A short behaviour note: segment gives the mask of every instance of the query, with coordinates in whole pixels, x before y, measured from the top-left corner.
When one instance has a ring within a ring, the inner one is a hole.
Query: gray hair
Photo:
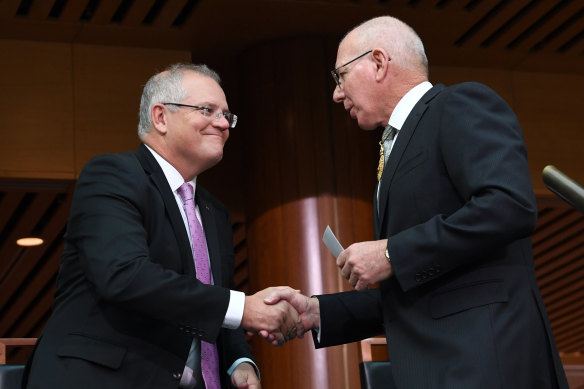
[[[138,136],[141,138],[147,134],[150,130],[152,125],[151,112],[153,105],[163,102],[180,102],[189,96],[182,83],[182,77],[185,72],[194,72],[213,79],[219,84],[221,83],[219,75],[213,70],[203,64],[191,64],[177,63],[154,75],[145,84],[141,98],[139,115]],[[172,106],[168,108],[173,111],[178,110],[178,107]]]
[[[348,34],[355,31],[357,44],[364,50],[373,49],[375,46],[384,48],[388,53],[393,63],[400,67],[405,69],[421,71],[428,77],[428,61],[421,38],[418,35],[411,27],[402,21],[394,17],[388,16],[381,16],[369,20],[362,23],[351,30]]]

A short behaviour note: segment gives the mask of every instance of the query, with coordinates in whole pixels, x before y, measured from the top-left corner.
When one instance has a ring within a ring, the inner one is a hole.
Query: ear
[[[372,50],[372,58],[374,63],[376,67],[376,74],[375,79],[379,82],[389,75],[389,63],[390,59],[387,52],[381,48],[377,48]]]
[[[151,110],[151,117],[152,125],[159,134],[163,135],[167,133],[167,121],[166,110],[163,104],[154,104]]]

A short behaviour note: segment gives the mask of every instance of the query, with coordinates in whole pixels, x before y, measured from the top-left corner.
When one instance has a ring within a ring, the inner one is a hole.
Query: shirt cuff
[[[244,310],[245,298],[245,293],[237,291],[230,290],[230,299],[226,314],[223,323],[222,327],[229,329],[236,329],[240,326],[242,319]]]
[[[259,381],[261,381],[261,378],[259,370],[255,362],[248,358],[239,358],[234,362],[228,370],[227,372],[229,376],[230,376],[238,365],[244,362],[248,362],[249,363],[253,366]]]

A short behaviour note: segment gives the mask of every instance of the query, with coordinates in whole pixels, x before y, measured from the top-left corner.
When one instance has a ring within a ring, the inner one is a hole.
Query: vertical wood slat
[[[54,4],[55,0],[46,0],[44,1],[33,1],[30,8],[29,12],[27,16],[28,19],[33,20],[43,21],[47,19]]]
[[[87,5],[90,0],[78,0],[76,1],[67,1],[67,2],[63,10],[59,19],[61,22],[74,23],[80,23],[80,18]]]
[[[121,23],[124,26],[139,26],[155,2],[155,0],[142,0],[131,3],[132,5],[124,19]]]
[[[469,47],[480,47],[481,43],[494,33],[526,5],[532,0],[521,0],[519,1],[514,1],[504,6],[498,13],[494,15],[482,25],[482,27],[465,42],[465,45]]]
[[[7,319],[0,322],[0,335],[21,336],[27,335],[23,333],[15,334],[9,334],[7,329],[30,307],[36,304],[42,291],[49,282],[53,282],[58,270],[60,257],[64,246],[64,242],[60,234],[66,224],[71,203],[73,186],[71,185],[69,194],[43,230],[44,245],[26,251],[14,268],[9,282],[5,281],[0,286],[2,293],[8,296],[14,295],[17,290],[21,290],[18,301],[10,306],[2,315]],[[55,243],[57,247],[51,252],[46,251]],[[29,280],[27,285],[22,279],[25,275]],[[48,258],[40,264],[42,257]],[[51,303],[45,308],[50,309]]]
[[[187,0],[172,0],[167,2],[161,10],[158,16],[152,25],[157,28],[171,28],[174,21],[186,4]]]
[[[558,3],[562,0],[546,0],[535,4],[527,9],[507,30],[501,38],[493,42],[491,46],[493,48],[503,49],[512,42],[524,32],[531,28],[544,15]]]
[[[569,18],[574,13],[580,10],[582,6],[581,2],[576,1],[566,4],[560,11],[553,14],[545,20],[529,35],[520,43],[515,48],[515,50],[528,50],[533,48],[540,40],[544,38],[556,28]]]
[[[580,56],[584,54],[584,36],[582,35],[581,34],[579,40],[574,43],[574,44],[567,48],[564,54],[566,55],[575,56]]]
[[[122,0],[101,0],[93,16],[90,21],[91,25],[92,24],[106,25],[110,23],[111,19],[117,10]]]
[[[557,50],[573,38],[584,31],[584,17],[581,13],[579,18],[571,23],[571,24],[561,31],[555,34],[541,49],[542,52],[551,53],[557,52]]]
[[[17,11],[20,4],[20,0],[2,0],[4,1],[0,1],[0,20],[3,19],[11,19],[15,16]]]
[[[16,222],[13,229],[8,235],[6,239],[6,243],[0,249],[0,258],[9,258],[10,262],[5,267],[5,271],[9,269],[12,265],[12,261],[17,261],[14,267],[23,266],[22,262],[17,260],[19,256],[18,253],[29,249],[21,247],[16,244],[17,239],[30,235],[37,221],[36,215],[43,215],[47,208],[53,200],[54,194],[46,194],[38,194]],[[14,284],[18,284],[21,279],[27,273],[15,273],[20,277],[11,277],[4,279],[0,286],[0,305],[1,307],[9,296],[5,289],[8,283]],[[5,273],[0,274],[1,279],[5,278]]]

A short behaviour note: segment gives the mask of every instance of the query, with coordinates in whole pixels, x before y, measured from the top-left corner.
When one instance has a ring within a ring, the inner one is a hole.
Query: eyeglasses
[[[341,77],[338,72],[339,69],[346,66],[372,52],[372,50],[368,50],[368,51],[343,64],[332,70],[331,71],[332,76],[334,79],[338,87],[341,88]]]
[[[199,106],[176,103],[164,102],[160,104],[167,105],[174,105],[174,106],[191,108],[193,109],[202,111],[204,117],[209,118],[212,120],[219,120],[223,117],[228,121],[230,129],[236,127],[238,116],[230,112],[224,112],[220,109],[213,110],[212,108],[204,106]]]

